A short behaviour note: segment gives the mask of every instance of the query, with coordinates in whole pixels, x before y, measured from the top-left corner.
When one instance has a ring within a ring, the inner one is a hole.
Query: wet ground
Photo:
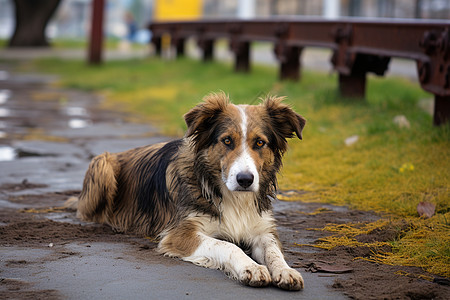
[[[418,278],[423,272],[417,268],[405,268],[381,265],[354,258],[368,256],[372,249],[339,248],[327,251],[297,244],[311,244],[328,233],[309,229],[322,227],[328,223],[367,222],[380,218],[376,214],[327,205],[277,201],[273,206],[278,223],[280,238],[284,246],[288,263],[303,274],[306,287],[302,292],[287,292],[274,288],[248,288],[228,279],[220,271],[201,268],[178,260],[161,256],[155,252],[156,244],[151,240],[131,235],[114,233],[109,227],[77,221],[74,212],[57,209],[69,197],[79,193],[85,171],[91,158],[105,151],[115,152],[169,139],[159,135],[155,127],[145,124],[128,123],[126,114],[102,110],[102,97],[78,91],[59,89],[50,83],[56,78],[39,74],[19,74],[14,71],[13,65],[3,62],[0,67],[0,299],[123,299],[212,299],[344,299],[350,297],[360,299],[448,299],[449,287]],[[310,214],[321,207],[322,213]],[[383,239],[383,231],[375,238]]]

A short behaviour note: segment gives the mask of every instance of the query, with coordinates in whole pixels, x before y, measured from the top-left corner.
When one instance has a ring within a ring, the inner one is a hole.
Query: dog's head
[[[184,116],[188,128],[186,136],[191,137],[196,151],[211,168],[217,172],[216,174],[230,191],[255,192],[268,189],[276,184],[276,174],[281,166],[281,158],[287,147],[286,138],[292,138],[296,134],[298,138],[302,139],[302,131],[306,121],[303,117],[296,113],[287,105],[282,103],[283,98],[268,97],[259,105],[235,105],[230,103],[227,96],[223,93],[206,95],[203,102],[196,106]]]

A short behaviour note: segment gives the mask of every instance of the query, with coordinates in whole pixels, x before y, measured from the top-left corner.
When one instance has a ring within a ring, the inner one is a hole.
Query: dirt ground
[[[334,277],[333,288],[354,299],[449,299],[450,287],[421,279],[419,275],[430,275],[417,268],[381,265],[354,258],[369,256],[374,249],[341,247],[330,250],[315,250],[310,247],[299,247],[292,243],[301,241],[312,242],[327,234],[321,231],[308,230],[312,228],[320,228],[329,223],[366,222],[377,218],[375,214],[359,211],[351,211],[341,208],[334,210],[329,207],[322,213],[313,215],[305,214],[324,206],[313,204],[278,202],[275,206],[275,215],[279,225],[280,237],[284,246],[287,259],[290,264],[302,272],[322,272],[323,276]],[[128,245],[130,253],[138,259],[159,259],[155,249],[156,243],[148,239],[131,235],[115,233],[107,226],[95,224],[81,224],[76,222],[75,212],[63,211],[48,212],[45,208],[61,205],[69,196],[76,195],[77,191],[60,192],[41,195],[26,195],[19,197],[11,197],[9,201],[22,205],[24,209],[1,209],[0,214],[1,225],[0,229],[1,245],[8,247],[15,246],[35,248],[45,248],[51,246],[49,242],[60,245],[76,242],[90,243],[99,242],[118,243]],[[3,278],[0,283],[1,299],[23,298],[46,299],[60,299],[59,291],[45,290],[34,290],[22,282]],[[71,251],[58,251],[45,260],[57,260],[79,254]],[[381,241],[392,238],[392,233],[380,231],[365,239]],[[16,186],[8,185],[0,186],[0,190],[11,189],[24,189],[34,186],[21,184]],[[30,263],[26,260],[11,260],[6,262],[7,265],[19,265],[25,267]],[[52,216],[58,216],[58,221],[53,221]],[[400,272],[410,275],[396,275]]]
[[[70,258],[81,259],[83,254],[71,246],[75,243],[88,248],[100,243],[119,246],[119,252],[126,248],[126,255],[133,257],[137,270],[144,267],[141,262],[153,262],[169,266],[178,264],[177,260],[162,257],[155,251],[156,243],[149,239],[132,235],[115,233],[108,226],[81,222],[75,218],[75,212],[49,208],[61,206],[67,198],[78,195],[84,173],[91,157],[103,151],[119,151],[147,143],[159,141],[164,138],[148,134],[148,129],[125,123],[117,113],[107,113],[98,109],[99,99],[76,91],[50,90],[47,79],[43,81],[41,76],[14,76],[0,83],[0,92],[7,89],[13,96],[1,106],[12,114],[0,117],[1,125],[0,150],[15,149],[16,157],[0,161],[0,247],[10,251],[26,251],[26,256],[7,255],[0,251],[0,299],[56,299],[67,298],[59,290],[42,288],[39,282],[30,282],[11,275],[27,269],[36,270],[31,276],[38,276],[43,266]],[[320,238],[331,233],[311,229],[322,228],[329,223],[369,222],[377,220],[380,216],[371,212],[357,211],[329,205],[311,203],[276,201],[274,205],[274,214],[278,223],[279,234],[283,245],[288,263],[305,275],[314,272],[318,281],[331,282],[329,288],[338,300],[341,295],[356,299],[450,299],[450,287],[447,279],[428,274],[419,268],[383,265],[362,260],[374,251],[388,252],[392,249],[370,249],[366,247],[338,247],[328,251],[308,246],[298,246],[303,244],[312,245]],[[71,105],[79,110],[84,108],[87,128],[64,128],[72,116],[60,112],[67,112]],[[361,241],[393,241],[399,232],[392,228],[385,228],[357,238]],[[38,103],[30,100],[35,92],[48,95],[58,95],[54,100]],[[301,294],[283,294],[293,298],[302,297]],[[9,67],[0,64],[0,68],[9,71]],[[423,278],[433,278],[435,283]],[[114,260],[123,259],[119,254]],[[319,209],[321,213],[311,214]],[[30,131],[34,134],[30,140]],[[64,97],[64,104],[59,100]],[[319,293],[316,298],[322,299]],[[52,249],[49,255],[47,249]]]

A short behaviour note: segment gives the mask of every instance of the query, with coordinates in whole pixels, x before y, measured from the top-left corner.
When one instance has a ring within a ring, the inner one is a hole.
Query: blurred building
[[[105,29],[108,37],[122,39],[128,37],[128,27],[130,20],[130,15],[137,28],[137,34],[139,34],[139,29],[145,28],[152,17],[153,12],[153,0],[105,0]],[[56,12],[47,28],[47,35],[51,38],[76,39],[84,39],[89,32],[91,19],[91,8],[92,0],[62,0]],[[12,0],[0,0],[0,38],[8,38],[12,35],[14,28],[14,5]]]
[[[11,0],[0,0],[0,38],[7,38],[12,34],[14,27],[13,29],[14,24],[13,17],[14,17],[13,10],[13,4]]]
[[[176,14],[185,13],[178,18],[186,20],[186,13],[190,14],[189,19],[195,19],[197,15],[204,18],[220,17],[227,18],[246,18],[280,16],[320,16],[328,18],[351,17],[388,18],[450,19],[450,0],[225,0],[105,0],[106,33],[108,37],[121,39],[128,38],[145,41],[139,37],[142,32],[155,15],[160,19],[170,19],[165,17],[170,14],[173,18]],[[58,9],[47,29],[48,36],[52,38],[84,39],[89,31],[91,6],[92,0],[62,0]],[[0,38],[6,39],[11,36],[14,28],[14,6],[12,0],[0,0]],[[129,32],[132,27],[135,31],[134,37],[130,37]],[[158,11],[154,9],[163,4],[164,11]]]
[[[156,20],[193,20],[198,19],[202,17],[203,7],[203,0],[156,0],[154,3],[154,11],[153,18]]]
[[[128,36],[129,24],[133,22],[137,30],[145,27],[151,18],[152,14],[153,1],[129,0],[106,0],[105,11],[105,27],[107,36],[120,39]],[[62,0],[57,12],[49,26],[50,34],[53,37],[64,38],[84,38],[89,30],[91,20],[90,19],[92,0]]]
[[[204,16],[211,17],[216,17],[221,16],[232,17],[239,16],[239,10],[242,2],[252,2],[253,4],[248,6],[254,8],[254,16],[259,17],[282,16],[282,15],[297,16],[316,16],[339,17],[359,17],[382,18],[412,18],[435,19],[450,19],[450,0],[230,0],[226,1],[218,0],[204,0]]]

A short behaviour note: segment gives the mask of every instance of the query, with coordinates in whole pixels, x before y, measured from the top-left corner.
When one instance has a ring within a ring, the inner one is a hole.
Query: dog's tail
[[[72,200],[67,200],[77,207],[77,216],[86,221],[92,221],[102,223],[109,223],[113,215],[114,205],[114,200],[117,190],[116,174],[119,174],[120,166],[115,156],[105,152],[92,160],[87,170],[83,185],[83,188],[78,201]]]

